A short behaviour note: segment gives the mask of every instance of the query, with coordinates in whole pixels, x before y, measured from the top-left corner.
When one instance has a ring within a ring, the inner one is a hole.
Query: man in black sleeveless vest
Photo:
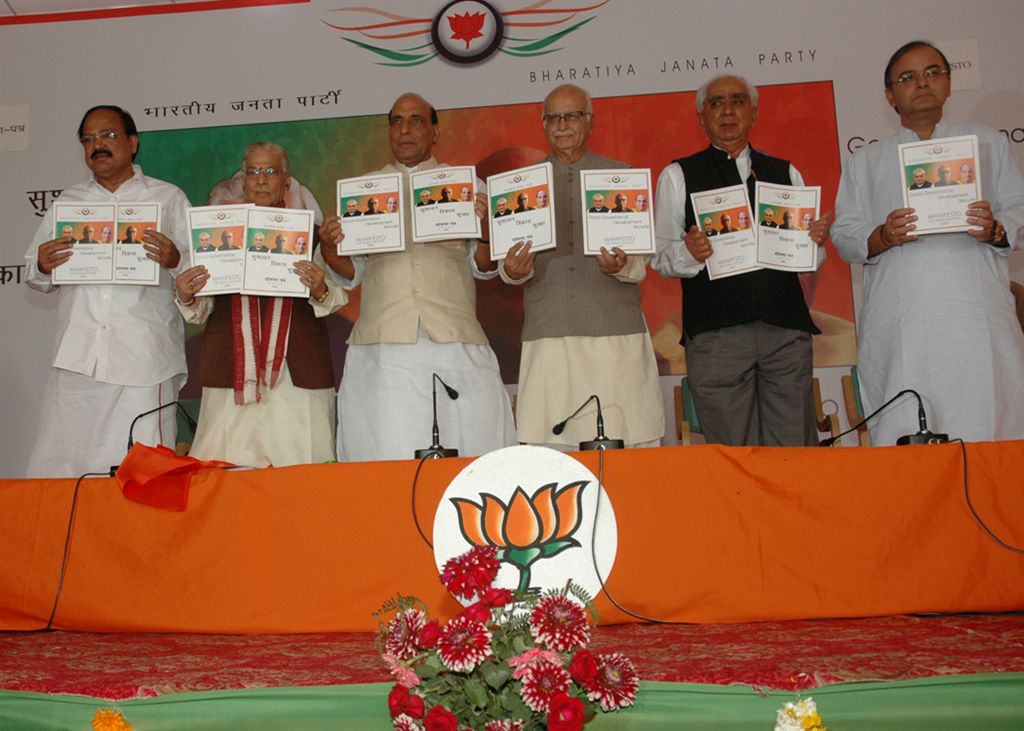
[[[697,225],[689,194],[746,183],[753,202],[755,180],[788,185],[804,185],[801,175],[789,162],[760,153],[749,146],[747,137],[757,120],[757,90],[740,76],[719,76],[707,81],[697,93],[698,122],[712,144],[707,149],[668,165],[659,179],[656,206],[657,253],[652,265],[664,275],[681,278],[683,301],[683,335],[689,380],[705,438],[711,444],[796,446],[817,444],[812,391],[812,335],[820,332],[812,321],[796,273],[764,269],[711,281],[704,263],[714,252],[709,238]],[[820,247],[828,236],[829,220],[827,216],[814,222],[809,235]]]

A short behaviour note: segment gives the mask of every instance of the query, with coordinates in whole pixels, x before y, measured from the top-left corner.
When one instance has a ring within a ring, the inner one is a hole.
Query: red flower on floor
[[[618,653],[597,656],[597,662],[599,671],[592,688],[588,694],[588,699],[598,701],[603,711],[612,711],[632,705],[637,695],[639,683],[637,670],[631,660]]]
[[[579,731],[583,727],[585,719],[585,710],[583,702],[577,698],[570,697],[567,693],[557,693],[552,696],[547,717],[547,725],[548,731]]]
[[[439,654],[442,661],[448,669],[458,672],[470,672],[492,654],[490,643],[493,636],[484,624],[465,616],[460,616],[453,619],[443,628],[439,642]]]
[[[542,598],[531,613],[530,626],[537,641],[556,651],[570,651],[589,642],[590,636],[590,627],[586,613],[582,606],[566,597],[555,595]]]

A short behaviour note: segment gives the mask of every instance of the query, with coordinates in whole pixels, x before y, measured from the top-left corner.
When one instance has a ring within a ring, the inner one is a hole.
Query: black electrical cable
[[[1024,554],[1024,548],[1017,547],[1007,543],[998,537],[986,524],[977,512],[974,507],[970,497],[966,447],[963,439],[955,439],[960,443],[963,465],[963,476],[964,496],[968,507],[974,519],[985,533],[1000,546],[1015,553]]]
[[[830,447],[846,435],[855,431],[865,424],[903,395],[912,394],[916,396],[920,405],[921,397],[914,389],[903,389],[883,404],[877,409],[846,430],[835,436],[819,442],[819,446]]]
[[[416,499],[418,478],[422,467],[426,460],[432,458],[433,454],[425,454],[419,461],[413,479],[411,491],[411,510],[416,529],[426,545],[433,550],[432,542],[426,536],[419,522],[416,504]]]
[[[604,460],[604,450],[599,450],[598,490],[591,539],[591,555],[593,568],[599,582],[602,592],[615,607],[625,614],[639,620],[652,623],[671,625],[690,625],[694,623],[681,621],[655,618],[640,614],[624,607],[609,591],[598,567],[596,551],[596,536],[600,507],[601,494],[605,492],[603,480]]]
[[[58,576],[57,589],[49,618],[43,631],[50,630],[55,616],[62,592],[64,578],[70,552],[71,537],[76,513],[79,490],[83,479],[87,477],[110,477],[110,472],[104,473],[86,473],[78,477],[74,487],[63,551],[61,564]]]

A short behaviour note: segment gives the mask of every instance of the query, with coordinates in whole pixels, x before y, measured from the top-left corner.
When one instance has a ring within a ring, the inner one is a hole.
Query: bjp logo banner
[[[594,597],[611,571],[617,547],[617,531],[614,509],[595,476],[577,460],[552,449],[524,445],[506,448],[484,455],[466,467],[449,485],[436,511],[433,530],[435,558],[439,571],[448,560],[476,546],[497,547],[497,558],[502,564],[495,586],[523,591],[563,587],[570,577]]]

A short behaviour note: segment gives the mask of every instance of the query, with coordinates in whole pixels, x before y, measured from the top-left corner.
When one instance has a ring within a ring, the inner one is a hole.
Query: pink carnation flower
[[[502,720],[492,720],[487,722],[484,727],[484,731],[523,731],[524,723],[522,720],[500,719]]]
[[[529,670],[534,665],[544,662],[552,663],[557,665],[561,665],[561,658],[559,654],[552,651],[535,648],[531,648],[518,656],[510,658],[507,662],[510,667],[515,668],[512,675],[512,679],[521,679]]]
[[[414,719],[407,715],[403,714],[393,719],[393,726],[396,731],[423,731],[423,727]]]
[[[409,667],[403,664],[393,655],[386,653],[381,657],[398,684],[410,689],[419,685],[421,680],[418,674]]]

